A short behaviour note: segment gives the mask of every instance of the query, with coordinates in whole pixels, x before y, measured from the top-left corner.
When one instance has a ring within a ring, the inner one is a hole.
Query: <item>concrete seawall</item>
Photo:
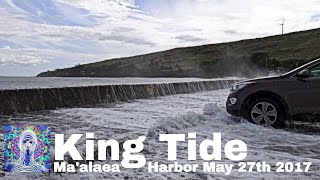
[[[121,85],[110,85],[98,86],[76,87],[54,88],[32,89],[6,90],[0,90],[0,110],[1,114],[23,113],[44,110],[53,110],[59,108],[66,108],[90,106],[100,104],[104,104],[129,101],[134,99],[149,98],[169,95],[191,93],[203,91],[207,91],[228,88],[237,80],[217,80],[215,81],[206,81],[190,82],[174,83],[152,84]]]

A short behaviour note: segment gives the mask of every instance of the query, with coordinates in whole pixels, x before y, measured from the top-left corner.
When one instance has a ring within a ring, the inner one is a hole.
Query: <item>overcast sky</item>
[[[113,58],[142,54],[184,46],[189,46],[223,42],[280,34],[281,30],[280,24],[285,18],[285,33],[320,27],[320,0],[179,0],[0,0],[0,76],[33,76],[43,71],[66,67]]]

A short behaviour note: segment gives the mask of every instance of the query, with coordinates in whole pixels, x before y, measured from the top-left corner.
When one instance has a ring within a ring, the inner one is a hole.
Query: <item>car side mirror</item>
[[[305,69],[301,71],[296,75],[296,77],[301,78],[306,78],[310,77],[311,74],[309,70],[307,69]]]

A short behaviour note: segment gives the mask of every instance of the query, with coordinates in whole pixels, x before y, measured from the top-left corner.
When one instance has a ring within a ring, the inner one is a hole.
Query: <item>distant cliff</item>
[[[73,67],[40,73],[38,76],[43,77],[141,77],[201,77],[205,78],[231,76],[243,76],[245,77],[259,75],[263,75],[268,71],[285,71],[296,67],[307,62],[320,57],[320,29],[311,30],[298,32],[287,34],[227,43],[215,44],[191,47],[173,49],[165,51],[131,57],[107,60],[95,63],[80,65]]]

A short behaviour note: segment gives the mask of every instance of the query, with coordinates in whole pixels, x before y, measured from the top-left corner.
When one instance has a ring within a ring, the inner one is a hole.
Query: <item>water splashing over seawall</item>
[[[115,85],[93,86],[76,87],[54,88],[30,89],[8,90],[0,90],[0,111],[2,114],[21,113],[44,110],[53,110],[59,108],[66,108],[86,106],[90,106],[94,105],[129,101],[136,99],[149,98],[161,96],[190,93],[228,88],[238,80],[216,80],[214,81],[204,81],[188,82],[174,83],[152,84]]]

